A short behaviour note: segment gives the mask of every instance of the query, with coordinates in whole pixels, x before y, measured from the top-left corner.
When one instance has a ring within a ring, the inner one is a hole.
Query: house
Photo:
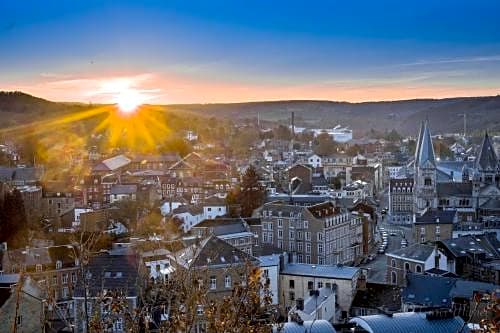
[[[254,211],[253,216],[262,219],[262,244],[270,244],[287,252],[292,262],[315,264],[345,264],[353,262],[362,254],[363,230],[363,220],[361,215],[353,214],[346,209],[340,207],[329,201],[306,207],[293,205],[278,201],[267,203]]]
[[[113,157],[106,159],[95,165],[92,169],[92,174],[98,174],[102,175],[107,174],[111,172],[123,171],[131,164],[132,160],[124,155],[118,155]]]
[[[336,322],[337,315],[335,306],[336,300],[336,290],[331,288],[322,287],[317,290],[311,290],[308,297],[306,299],[298,298],[296,301],[296,305],[289,310],[289,318],[295,315],[299,316],[301,320],[306,321],[319,320],[323,319],[329,322]]]
[[[203,215],[204,219],[213,219],[217,217],[226,215],[227,211],[227,206],[225,200],[217,197],[211,197],[206,199],[205,199],[202,206],[203,208]]]
[[[226,296],[230,296],[235,285],[242,284],[246,285],[250,274],[249,267],[258,267],[259,263],[257,259],[238,249],[213,235],[211,235],[200,242],[180,250],[173,255],[179,268],[189,269],[192,274],[199,280],[201,285],[207,287],[207,295],[208,299],[221,299]]]
[[[352,303],[350,313],[351,317],[381,314],[389,312],[391,313],[400,311],[401,307],[401,289],[396,286],[383,283],[372,283],[368,282],[365,287],[360,287],[357,291]]]
[[[118,249],[101,252],[90,257],[88,265],[86,267],[85,276],[79,280],[74,292],[73,299],[75,304],[74,309],[75,326],[78,332],[85,332],[87,325],[87,318],[98,316],[109,322],[113,332],[126,332],[129,324],[127,321],[127,314],[135,310],[138,305],[138,292],[137,288],[139,284],[138,265],[138,257],[131,249],[127,248]],[[111,311],[111,301],[119,302],[121,304]]]
[[[438,241],[436,245],[442,252],[446,254],[447,260],[447,270],[463,278],[492,283],[500,284],[500,266],[498,263],[500,260],[500,242],[497,238],[495,233],[487,233],[480,235],[467,235],[456,238]]]
[[[436,333],[453,332],[470,333],[470,329],[465,324],[463,320],[459,317],[455,316],[451,313],[447,313],[442,315],[438,314],[421,312],[402,312],[404,313],[384,314],[355,317],[348,322],[355,324],[354,332],[379,333]]]
[[[322,265],[300,264],[289,263],[282,266],[280,273],[280,292],[282,296],[280,299],[281,306],[287,310],[287,311],[296,305],[297,299],[306,299],[310,292],[318,290],[324,287],[332,290],[335,289],[336,297],[336,302],[341,312],[341,317],[335,319],[347,318],[352,302],[356,293],[357,286],[361,273],[360,268],[338,265]]]
[[[110,203],[114,203],[120,201],[128,200],[135,201],[137,198],[137,184],[114,184],[111,186],[110,199]]]
[[[312,168],[306,165],[301,164],[297,164],[287,169],[288,179],[288,183],[291,187],[291,194],[301,194],[310,192],[312,189],[312,182],[313,172]]]
[[[72,192],[65,183],[59,182],[47,182],[43,184],[42,210],[44,217],[58,221],[61,214],[63,214],[71,210],[75,207],[75,200],[74,196]]]
[[[48,325],[46,295],[36,282],[27,277],[22,280],[22,286],[15,286],[10,289],[10,294],[7,300],[0,308],[0,312],[2,315],[2,319],[0,322],[0,332],[16,332],[23,333],[40,332],[49,328]]]
[[[452,238],[454,225],[457,221],[457,210],[445,210],[429,209],[424,214],[417,216],[414,224],[413,225],[413,229],[414,239],[422,243],[436,241],[443,239],[448,239]]]
[[[264,250],[265,251],[253,251],[254,256],[258,259],[260,268],[262,273],[262,283],[268,285],[268,289],[272,300],[271,303],[274,307],[279,305],[279,283],[280,261],[285,255],[276,251],[270,251],[274,253],[270,253]],[[259,249],[262,250],[262,247]]]
[[[184,205],[172,210],[172,216],[178,218],[182,223],[182,228],[184,232],[188,232],[194,226],[203,221],[203,210],[201,207],[192,205]]]
[[[317,168],[322,167],[322,157],[316,154],[313,154],[307,158],[307,164],[311,166],[316,169]]]
[[[27,247],[23,249],[9,250],[3,252],[2,261],[2,268],[4,272],[19,273],[23,270],[28,273],[35,283],[42,281],[47,288],[50,288],[51,296],[61,308],[72,310],[73,305],[71,300],[80,272],[80,264],[78,258],[78,250],[76,246],[68,244],[66,245],[31,248]]]
[[[470,281],[452,277],[446,277],[416,274],[407,274],[407,282],[406,287],[402,290],[401,295],[402,311],[427,311],[437,309],[450,309],[455,315],[460,316],[465,320],[472,322],[478,322],[478,317],[470,318],[471,311],[475,308],[475,298],[476,294],[490,294],[500,291],[500,287],[494,284],[475,281]]]
[[[191,228],[193,234],[198,237],[203,238],[213,235],[225,241],[244,252],[252,256],[252,248],[254,244],[255,236],[247,222],[242,218],[216,218],[214,219],[206,219]]]
[[[437,269],[447,273],[447,258],[444,252],[434,246],[416,243],[404,248],[402,248],[386,254],[387,260],[387,282],[393,285],[403,286],[406,282],[406,275],[411,272],[419,274],[423,274],[431,269]]]

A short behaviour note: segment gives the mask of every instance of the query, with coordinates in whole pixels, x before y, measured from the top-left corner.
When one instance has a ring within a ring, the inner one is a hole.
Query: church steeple
[[[494,148],[490,138],[486,130],[483,140],[480,152],[477,158],[476,163],[476,168],[481,171],[491,171],[493,172],[497,170],[499,162]]]
[[[424,130],[424,121],[422,121],[420,127],[418,137],[416,144],[415,155],[415,167],[418,166],[418,160],[421,143]]]
[[[435,156],[429,127],[427,120],[423,126],[423,132],[421,136],[421,141],[419,146],[417,162],[416,166],[423,168],[427,167],[431,167],[435,168],[436,166]]]

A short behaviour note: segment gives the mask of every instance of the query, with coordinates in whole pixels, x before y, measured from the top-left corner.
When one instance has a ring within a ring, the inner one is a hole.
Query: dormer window
[[[62,267],[62,261],[58,260],[56,262],[56,269],[61,269]]]
[[[425,186],[432,186],[432,182],[431,178],[425,178],[424,183]]]
[[[42,266],[41,264],[37,264],[36,267],[36,272],[42,272],[43,267]]]

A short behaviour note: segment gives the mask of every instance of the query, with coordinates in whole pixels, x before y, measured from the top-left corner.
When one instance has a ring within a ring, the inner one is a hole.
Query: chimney
[[[302,298],[297,298],[296,301],[296,306],[297,310],[303,311],[304,309],[304,299]]]

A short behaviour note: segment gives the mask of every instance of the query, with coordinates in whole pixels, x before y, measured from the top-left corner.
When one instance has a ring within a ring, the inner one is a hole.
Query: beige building
[[[335,293],[338,306],[341,313],[340,318],[335,318],[338,320],[342,318],[346,318],[357,290],[358,280],[362,274],[359,268],[339,265],[323,265],[295,264],[291,264],[287,264],[282,269],[280,273],[280,305],[287,311],[295,305],[298,299],[307,299],[311,291],[318,290],[322,288],[331,288]]]
[[[363,232],[362,227],[362,216],[350,212],[346,209],[336,206],[331,202],[326,202],[306,207],[292,205],[279,201],[266,204],[254,211],[254,217],[260,217],[262,222],[262,244],[270,244],[287,252],[291,262],[311,264],[345,264],[354,262],[362,253]]]
[[[414,239],[420,243],[431,242],[452,238],[453,229],[453,225],[456,221],[457,214],[456,210],[427,210],[422,216],[416,217],[416,220],[413,226]]]

